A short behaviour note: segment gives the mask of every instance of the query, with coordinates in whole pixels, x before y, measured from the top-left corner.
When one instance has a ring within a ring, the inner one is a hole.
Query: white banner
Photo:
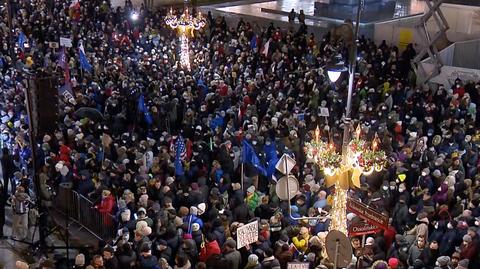
[[[287,263],[287,269],[309,269],[309,263],[292,262],[288,262],[290,263]]]
[[[320,110],[320,116],[327,117],[329,117],[329,109],[325,107],[321,107]]]
[[[258,241],[258,221],[254,221],[238,228],[237,231],[237,249],[239,249],[245,246],[255,242]]]
[[[70,38],[66,38],[60,37],[60,45],[66,47],[72,47],[72,40]]]

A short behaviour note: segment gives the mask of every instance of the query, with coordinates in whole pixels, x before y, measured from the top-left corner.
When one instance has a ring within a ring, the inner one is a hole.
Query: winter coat
[[[272,256],[273,257],[268,257],[263,260],[261,264],[263,269],[281,269],[280,263],[279,260]]]
[[[468,259],[472,262],[475,258],[477,254],[477,247],[473,241],[471,242],[470,242],[466,245],[461,244],[461,248],[460,255],[461,259]]]
[[[230,261],[220,254],[212,254],[206,261],[207,268],[212,269],[218,269],[231,268],[231,266]]]
[[[219,226],[215,227],[212,233],[216,236],[216,240],[218,241],[219,246],[223,246],[223,243],[224,245],[226,239],[225,236],[225,230],[223,226]]]
[[[433,196],[432,198],[435,203],[440,204],[446,204],[448,199],[448,186],[446,183],[442,183],[440,187],[440,191],[436,192]]]
[[[106,269],[120,269],[119,264],[117,257],[116,258],[115,256],[108,260],[105,259],[104,261],[104,265]]]
[[[301,252],[305,252],[308,248],[308,236],[306,239],[299,236],[294,236],[296,237],[293,237],[292,241],[298,251],[299,250]]]
[[[402,235],[405,230],[405,228],[407,224],[408,208],[404,203],[397,203],[393,212],[393,225],[398,233]]]
[[[125,269],[132,268],[133,268],[134,265],[136,260],[136,256],[135,252],[132,251],[131,253],[121,253],[117,255],[117,257],[119,268]]]
[[[249,210],[254,211],[257,207],[259,203],[259,196],[257,192],[255,192],[251,195],[246,197],[246,201],[248,205]]]
[[[202,219],[195,215],[191,215],[191,214],[183,218],[183,223],[187,223],[188,225],[188,230],[191,234],[192,226],[192,224],[195,223],[199,224],[201,230],[203,228],[204,224],[202,220]]]
[[[233,220],[242,223],[249,223],[247,222],[251,219],[252,215],[246,203],[243,203],[234,208],[233,213]]]
[[[453,252],[455,248],[454,241],[455,241],[456,233],[455,229],[447,229],[447,230],[443,235],[439,244],[440,256],[449,256],[454,253]]]
[[[205,246],[201,249],[199,259],[199,261],[204,262],[206,262],[211,255],[217,254],[221,254],[221,251],[218,242],[215,240],[205,244]]]
[[[241,261],[241,254],[238,250],[234,249],[229,252],[225,253],[224,252],[224,256],[228,261],[231,269],[240,269]]]
[[[411,246],[408,252],[408,263],[409,265],[413,265],[415,261],[415,260],[419,258],[421,253],[422,253],[423,249],[419,249],[416,244],[415,244]]]
[[[158,267],[158,262],[156,257],[152,255],[145,256],[141,255],[139,259],[139,262],[140,268],[145,269],[152,269],[156,268],[157,265]]]
[[[108,197],[103,198],[98,207],[99,212],[105,214],[112,214],[115,204],[115,199],[112,195],[106,196]]]

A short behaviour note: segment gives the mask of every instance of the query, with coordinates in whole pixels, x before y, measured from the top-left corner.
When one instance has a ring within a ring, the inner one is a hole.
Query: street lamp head
[[[340,77],[341,73],[340,71],[332,71],[328,70],[327,72],[329,79],[332,83],[335,83],[338,79]]]
[[[348,71],[342,58],[342,54],[337,54],[339,55],[334,56],[331,63],[327,65],[327,73],[329,78],[332,83],[335,83],[339,78],[342,72]]]
[[[134,21],[138,20],[139,16],[140,15],[136,12],[133,12],[131,15],[131,19]]]
[[[332,83],[335,83],[339,78],[342,72],[349,70],[342,64],[334,66],[333,66],[327,69],[327,73],[329,78]]]

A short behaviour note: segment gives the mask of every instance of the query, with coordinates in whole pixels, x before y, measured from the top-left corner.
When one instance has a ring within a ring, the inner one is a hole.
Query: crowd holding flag
[[[77,21],[81,20],[80,19],[80,15],[81,13],[80,6],[81,8],[80,1],[78,0],[73,0],[70,5],[69,8],[69,16],[72,20]]]
[[[265,144],[263,149],[265,153],[266,157],[267,169],[267,178],[270,179],[270,178],[275,181],[277,181],[276,175],[275,174],[276,170],[275,167],[279,159],[277,154],[275,141],[273,141]]]
[[[153,119],[145,103],[144,96],[145,95],[141,94],[138,99],[137,106],[138,111],[142,113],[145,121],[148,125],[149,126],[153,124]]]
[[[82,69],[89,73],[91,73],[93,68],[91,64],[89,63],[85,53],[84,48],[82,43],[80,43],[79,50],[79,59],[80,65]]]
[[[270,38],[265,44],[262,49],[261,51],[261,55],[262,54],[266,56],[268,56],[270,42]]]
[[[182,136],[180,135],[179,135],[176,141],[175,146],[175,159],[174,163],[175,167],[175,174],[178,176],[183,176],[184,174],[183,164],[182,162],[185,158],[187,154],[187,152],[185,142]]]
[[[247,163],[253,165],[261,174],[265,176],[267,175],[267,171],[263,165],[261,164],[260,160],[253,147],[246,140],[242,140],[242,163]]]
[[[58,57],[57,65],[63,69],[64,73],[64,84],[63,86],[59,88],[59,94],[65,96],[67,100],[75,99],[73,97],[73,96],[71,79],[67,54],[64,47],[63,46],[60,50]]]
[[[18,46],[22,52],[25,48],[25,42],[26,44],[28,40],[27,39],[26,35],[21,31],[18,36],[18,41],[17,39]]]

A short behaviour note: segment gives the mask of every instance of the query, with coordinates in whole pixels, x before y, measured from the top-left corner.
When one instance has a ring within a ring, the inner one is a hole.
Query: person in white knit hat
[[[29,265],[26,263],[22,261],[17,261],[15,264],[15,269],[29,269]]]

